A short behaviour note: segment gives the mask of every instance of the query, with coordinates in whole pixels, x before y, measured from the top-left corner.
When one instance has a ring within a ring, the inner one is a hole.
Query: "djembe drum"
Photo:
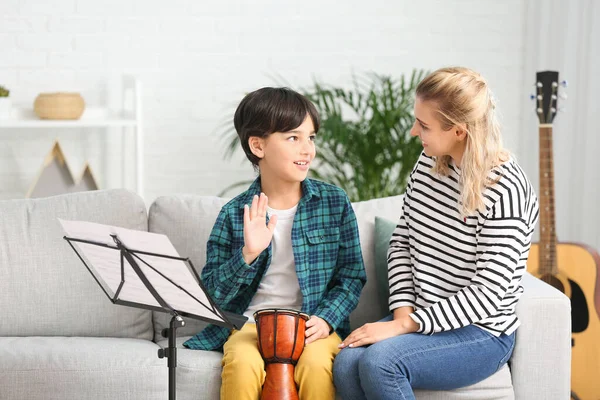
[[[306,320],[310,319],[308,315],[294,310],[284,309],[263,309],[255,312],[254,317],[256,324],[258,339],[258,347],[265,364],[266,376],[262,391],[261,400],[298,400],[298,394],[294,378],[294,369],[297,362],[304,349]]]

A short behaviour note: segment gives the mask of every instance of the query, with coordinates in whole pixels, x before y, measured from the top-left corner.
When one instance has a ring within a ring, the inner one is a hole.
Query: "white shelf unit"
[[[22,108],[14,107],[11,111],[11,116],[7,119],[0,119],[0,129],[41,128],[113,128],[117,127],[130,128],[134,136],[135,148],[135,172],[136,192],[143,197],[144,193],[144,141],[142,119],[142,109],[141,105],[142,89],[140,81],[132,76],[124,76],[122,80],[121,92],[118,100],[122,110],[114,111],[107,107],[87,107],[79,120],[47,120],[41,119],[35,115],[33,108]]]

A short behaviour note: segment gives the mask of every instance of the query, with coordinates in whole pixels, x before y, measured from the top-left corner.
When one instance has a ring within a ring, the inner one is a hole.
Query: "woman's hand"
[[[407,313],[400,318],[390,321],[382,322],[368,323],[355,330],[338,346],[339,348],[352,347],[358,347],[368,345],[393,337],[403,334],[415,332],[418,330],[419,326]]]

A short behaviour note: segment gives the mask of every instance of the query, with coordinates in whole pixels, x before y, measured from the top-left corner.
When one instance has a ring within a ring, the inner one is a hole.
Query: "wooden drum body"
[[[298,394],[294,378],[294,368],[304,349],[306,322],[310,316],[294,310],[284,309],[263,309],[254,313],[258,338],[258,348],[265,362],[266,377],[261,396],[261,400],[298,400]]]

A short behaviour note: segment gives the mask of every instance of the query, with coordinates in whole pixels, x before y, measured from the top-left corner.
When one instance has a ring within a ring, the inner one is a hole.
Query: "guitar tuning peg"
[[[540,88],[544,86],[543,85],[541,82],[537,82],[536,85],[539,89]]]
[[[553,100],[557,100],[557,96],[554,94],[552,94],[551,99]]]
[[[563,80],[562,82],[561,80],[561,86],[565,88],[569,85],[568,84],[567,80]]]
[[[555,114],[557,111],[558,110],[554,107],[552,107],[551,110],[551,112]]]
[[[536,96],[534,94],[530,94],[529,96],[530,100],[535,100]]]
[[[537,108],[535,109],[538,114],[542,114],[543,112],[542,108]]]

